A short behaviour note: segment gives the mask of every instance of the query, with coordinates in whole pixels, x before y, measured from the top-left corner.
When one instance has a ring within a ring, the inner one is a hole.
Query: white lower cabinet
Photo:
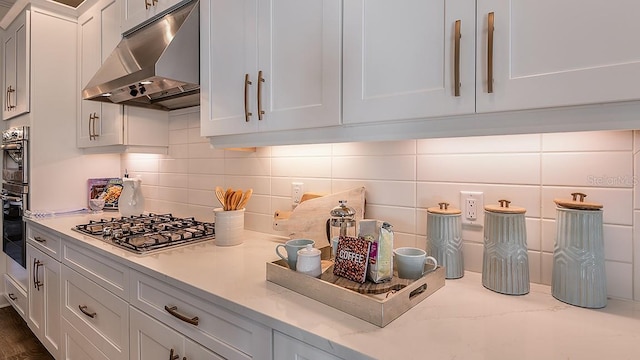
[[[33,247],[31,244],[27,244],[27,255],[29,270],[29,277],[27,323],[31,330],[45,347],[55,358],[59,358],[60,352],[60,279],[61,263]]]
[[[129,339],[128,335],[129,317],[128,303],[84,276],[64,265],[62,272],[63,303],[62,310],[62,315],[70,324],[81,332],[88,340],[92,344],[111,360],[128,359],[129,347]]]
[[[317,360],[339,360],[340,358],[333,355],[299,340],[295,339],[277,331],[273,331],[273,360],[296,360],[300,359]]]
[[[223,360],[224,358],[215,353],[192,341],[181,334],[138,310],[132,307],[130,308],[130,341],[131,345],[130,360],[178,359],[183,360]]]
[[[62,343],[63,355],[62,359],[67,360],[111,360],[95,346],[79,331],[63,318],[62,321],[62,330],[63,338]]]
[[[171,285],[144,274],[132,271],[131,278],[130,304],[169,326],[185,336],[203,345],[226,359],[271,359],[271,330],[267,327],[196,296],[184,290]]]
[[[26,322],[27,297],[27,294],[20,285],[18,285],[9,275],[5,274],[3,276],[4,279],[5,293],[7,299],[12,306]]]

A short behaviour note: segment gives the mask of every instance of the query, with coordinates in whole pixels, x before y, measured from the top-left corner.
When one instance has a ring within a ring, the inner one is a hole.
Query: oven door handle
[[[0,195],[0,199],[4,201],[22,201],[22,198],[20,197],[6,195],[2,194],[4,195]]]
[[[0,145],[0,149],[3,150],[21,150],[22,148],[22,144],[17,144],[11,143],[13,144],[4,144]]]

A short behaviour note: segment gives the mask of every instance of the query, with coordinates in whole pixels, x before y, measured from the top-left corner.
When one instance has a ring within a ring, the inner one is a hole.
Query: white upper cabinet
[[[125,32],[139,25],[147,20],[184,1],[185,0],[123,0],[123,6],[120,14],[122,21],[121,32]]]
[[[550,0],[536,1],[486,0],[432,1],[404,0],[391,2],[379,0],[345,1],[344,12],[344,97],[343,114],[345,123],[373,122],[454,115],[588,104],[640,99],[640,90],[632,80],[640,75],[640,47],[630,45],[636,42],[635,35],[640,32],[640,2],[617,0],[610,2],[573,0],[560,2]],[[455,94],[457,58],[459,62],[460,96]],[[460,19],[460,37],[456,33],[456,23]],[[488,89],[490,76],[492,89]],[[456,44],[459,39],[459,52]]]
[[[466,114],[475,112],[475,4],[474,0],[452,1],[439,0],[435,1],[411,0],[390,1],[380,0],[352,0],[344,2],[344,87],[343,120],[344,124],[419,118],[456,114]],[[456,79],[460,87],[455,87]]]
[[[119,19],[121,0],[103,0],[86,13],[78,18],[78,30],[80,85],[80,90],[85,87],[105,60],[120,41],[120,24]],[[78,148],[122,144],[124,135],[122,129],[123,105],[94,101],[80,100],[81,108],[77,126],[78,137],[77,142]]]
[[[635,46],[640,29],[640,2],[624,0],[600,1],[583,1],[577,0],[563,1],[543,0],[529,1],[483,0],[477,2],[477,112],[486,112],[633,100],[640,99],[640,89],[636,84],[640,74],[640,47]],[[493,13],[494,28],[493,35],[493,64],[489,63],[488,43],[491,39],[488,31],[489,13]],[[487,91],[489,65],[493,67],[493,94]]]
[[[203,136],[227,135],[255,132],[313,128],[340,124],[341,77],[341,0],[316,0],[303,2],[291,0],[209,0],[201,2],[201,40],[202,116],[201,127]]]
[[[10,26],[6,29],[3,44],[3,83],[4,87],[3,100],[3,119],[6,120],[30,111],[30,70],[29,66],[30,56],[30,10],[25,10],[19,14]]]
[[[104,102],[84,100],[79,100],[80,107],[77,122],[77,147],[89,149],[94,152],[115,152],[136,149],[136,151],[165,153],[168,146],[168,112],[164,111],[126,106]],[[101,0],[78,18],[78,59],[79,83],[78,96],[116,46],[121,41],[120,24],[120,14],[123,0]]]

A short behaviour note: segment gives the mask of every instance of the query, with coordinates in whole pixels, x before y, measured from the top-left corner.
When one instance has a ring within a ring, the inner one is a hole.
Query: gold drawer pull
[[[187,316],[180,314],[177,311],[177,306],[174,306],[170,307],[165,305],[165,310],[173,316],[183,321],[193,325],[198,326],[199,322],[199,318],[197,316],[192,318],[188,318]]]
[[[98,315],[94,312],[91,312],[93,313],[87,311],[87,306],[85,305],[79,305],[79,308],[81,312],[91,318],[95,318],[95,316]]]
[[[454,96],[460,96],[460,89],[461,85],[460,80],[460,50],[461,28],[461,20],[456,20],[455,23],[454,46]]]
[[[494,39],[494,12],[488,13],[488,17],[487,54],[487,81],[488,79],[487,87],[488,93],[493,93],[493,61]]]

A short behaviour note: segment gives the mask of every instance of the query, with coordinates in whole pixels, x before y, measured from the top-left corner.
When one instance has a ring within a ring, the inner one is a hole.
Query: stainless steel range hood
[[[121,41],[109,56],[82,92],[83,99],[169,110],[198,105],[200,89],[199,80],[199,1],[195,0],[187,3],[181,3],[175,8],[169,10],[166,14],[131,32],[124,34]]]

